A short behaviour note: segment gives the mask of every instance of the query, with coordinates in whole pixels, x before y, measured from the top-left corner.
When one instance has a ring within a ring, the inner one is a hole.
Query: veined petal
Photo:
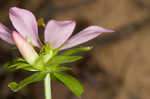
[[[12,38],[11,32],[7,27],[0,23],[0,38],[5,41],[11,44],[14,44],[14,42]]]
[[[38,59],[38,55],[34,49],[21,35],[15,31],[13,31],[12,34],[13,39],[17,47],[22,55],[28,63],[32,64]]]
[[[49,43],[53,49],[60,47],[71,35],[74,29],[76,24],[75,22],[70,20],[64,21],[62,21],[50,20],[47,25],[45,31],[45,41]]]
[[[27,10],[15,7],[12,7],[9,11],[9,16],[11,21],[13,25],[20,34],[25,38],[29,38],[34,46],[38,47],[40,46],[39,41],[40,41],[38,35],[38,31],[36,19],[34,15],[32,14],[33,13]]]
[[[73,47],[86,42],[96,37],[104,32],[115,32],[112,30],[106,29],[101,27],[95,26],[90,26],[88,27],[75,35],[70,38],[66,43],[66,45],[64,45],[61,49],[61,50]]]

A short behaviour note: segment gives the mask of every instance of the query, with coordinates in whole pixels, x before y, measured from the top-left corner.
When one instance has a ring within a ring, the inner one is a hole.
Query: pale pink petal
[[[34,15],[32,14],[33,13],[27,10],[15,7],[12,7],[9,11],[9,16],[11,21],[13,25],[20,34],[25,38],[26,38],[28,37],[31,41],[34,46],[38,47],[40,46],[39,42],[38,31],[36,19]]]
[[[97,26],[90,26],[88,27],[75,35],[71,37],[61,49],[61,50],[73,47],[86,42],[92,39],[93,39],[104,32],[115,32],[112,30],[107,29]]]
[[[5,41],[11,44],[14,44],[14,42],[12,38],[11,32],[7,27],[0,23],[0,38]]]
[[[34,62],[38,59],[38,55],[34,49],[21,35],[15,31],[13,31],[12,34],[13,39],[17,47],[22,55],[28,63],[33,64],[34,64]]]
[[[71,35],[75,27],[75,22],[70,20],[64,21],[62,21],[50,20],[47,25],[45,31],[45,41],[49,43],[53,49],[60,47]]]

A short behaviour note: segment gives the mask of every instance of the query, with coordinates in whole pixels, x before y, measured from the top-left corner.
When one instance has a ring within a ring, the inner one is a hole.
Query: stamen
[[[45,29],[46,25],[43,18],[39,18],[41,19],[38,19],[37,24],[38,22],[38,26],[43,26]]]

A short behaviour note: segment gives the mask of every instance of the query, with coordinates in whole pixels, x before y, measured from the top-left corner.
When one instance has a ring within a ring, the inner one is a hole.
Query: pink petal
[[[90,26],[88,27],[77,34],[73,36],[67,41],[66,45],[64,45],[61,49],[61,50],[73,47],[86,42],[92,39],[93,39],[104,32],[115,32],[112,30],[106,29],[101,27],[95,26]]]
[[[27,38],[27,37],[31,40],[33,45],[37,47],[41,46],[40,45],[39,42],[38,31],[36,19],[34,15],[32,14],[33,13],[27,10],[15,7],[12,7],[9,11],[9,16],[11,21],[13,25],[20,34],[25,38]]]
[[[70,20],[64,21],[62,21],[50,20],[47,25],[45,31],[45,41],[49,43],[51,46],[51,47],[55,49],[56,48],[60,47],[71,35],[75,27],[75,22]]]
[[[0,23],[0,38],[5,41],[11,44],[14,44],[14,42],[12,38],[11,32],[7,27]]]
[[[34,62],[38,59],[38,55],[34,49],[21,35],[15,31],[13,31],[12,34],[13,39],[17,47],[22,55],[28,63],[33,64],[34,64]]]

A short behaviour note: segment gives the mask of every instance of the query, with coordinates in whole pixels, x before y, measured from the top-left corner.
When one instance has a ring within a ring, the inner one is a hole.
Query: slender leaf
[[[32,69],[32,71],[35,70],[31,65],[27,63],[24,59],[18,58],[19,59],[15,59],[9,62],[8,62],[3,65],[4,69],[8,70],[9,71],[14,71],[20,69],[31,71]]]
[[[56,71],[68,71],[73,69],[70,67],[62,66],[58,66],[57,68],[56,66]]]
[[[83,92],[83,88],[79,81],[75,79],[75,78],[70,75],[65,74],[60,72],[56,72],[55,71],[54,76],[59,80],[73,92],[76,96],[80,97]]]
[[[55,72],[58,65],[59,66],[58,64],[57,64],[52,64],[54,65],[46,66],[45,70],[48,72]]]
[[[71,55],[75,53],[86,51],[88,51],[92,49],[92,47],[85,47],[81,48],[75,48],[64,52],[62,55]]]
[[[60,56],[55,56],[50,60],[48,61],[47,65],[58,64],[60,64],[72,62],[76,61],[82,58],[81,56],[66,56],[58,55]]]
[[[64,66],[54,65],[50,65],[52,66],[47,66],[46,69],[47,72],[52,72],[65,71],[72,70],[72,68],[70,67]]]
[[[70,67],[65,66],[61,66],[57,64],[55,64],[53,65],[47,66],[45,71],[49,72],[53,73],[52,72],[65,71],[72,70],[72,68]]]
[[[46,72],[37,72],[32,75],[28,77],[22,81],[18,84],[16,82],[12,82],[8,85],[11,89],[12,91],[16,92],[20,90],[29,84],[41,81],[42,80],[43,80],[46,75]]]

